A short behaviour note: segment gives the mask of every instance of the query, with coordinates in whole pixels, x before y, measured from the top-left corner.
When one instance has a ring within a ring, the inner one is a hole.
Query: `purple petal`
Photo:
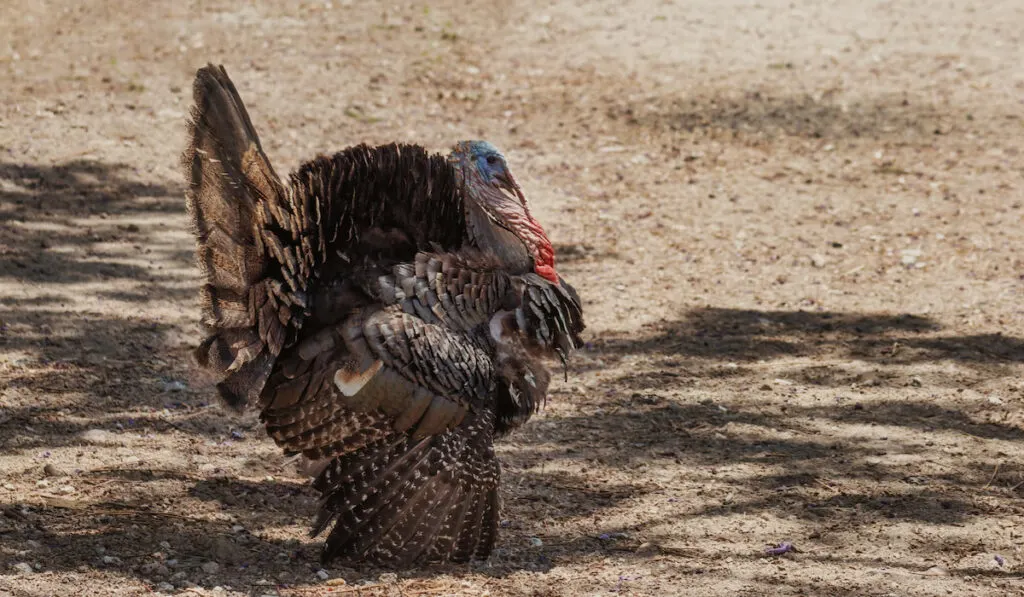
[[[780,556],[786,553],[798,551],[791,542],[783,542],[773,547],[766,547],[764,552],[768,555],[775,556]]]

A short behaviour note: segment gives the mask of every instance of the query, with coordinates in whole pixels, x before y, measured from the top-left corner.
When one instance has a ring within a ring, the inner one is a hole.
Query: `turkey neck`
[[[465,198],[464,203],[466,215],[467,229],[471,243],[484,252],[492,254],[505,268],[508,272],[514,275],[528,272],[533,270],[534,260],[525,242],[514,233],[494,222],[475,201]]]

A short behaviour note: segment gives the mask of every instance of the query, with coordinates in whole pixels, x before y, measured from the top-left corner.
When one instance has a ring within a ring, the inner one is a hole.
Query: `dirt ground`
[[[0,4],[0,533],[0,595],[492,595],[1024,595],[1024,306],[1024,179],[1024,4],[1010,0],[790,1],[692,0],[430,3],[192,1],[148,3],[8,0]],[[197,336],[197,283],[178,163],[193,72],[208,61],[226,64],[280,173],[318,153],[360,142],[412,141],[442,151],[461,138],[486,138],[502,148],[559,250],[560,269],[584,297],[589,341],[541,415],[498,449],[504,465],[504,520],[497,551],[487,563],[394,573],[318,566],[319,542],[306,536],[316,497],[249,416],[240,420],[221,409],[188,361]],[[798,551],[768,556],[764,548],[784,542]]]

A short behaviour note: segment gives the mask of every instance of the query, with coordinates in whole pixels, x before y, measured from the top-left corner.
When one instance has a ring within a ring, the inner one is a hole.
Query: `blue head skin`
[[[454,161],[461,162],[465,168],[471,165],[476,167],[478,178],[476,182],[481,183],[509,191],[519,199],[520,203],[526,202],[522,192],[509,171],[505,158],[497,148],[487,141],[476,140],[474,141],[464,141],[457,144],[451,155]]]
[[[456,168],[466,200],[474,203],[482,209],[493,222],[516,235],[527,247],[534,261],[536,273],[557,284],[557,276],[555,272],[553,248],[540,223],[531,216],[528,202],[519,185],[509,170],[504,156],[491,144],[485,141],[474,140],[457,142],[449,157],[449,163]]]
[[[449,162],[456,167],[462,177],[462,183],[469,199],[476,201],[494,216],[499,212],[511,210],[528,211],[526,198],[508,168],[505,158],[498,149],[486,141],[475,140],[473,141],[462,141],[456,144],[449,156]]]
[[[484,180],[493,184],[502,180],[508,180],[509,175],[504,156],[491,143],[484,141],[471,141],[469,148],[471,157],[476,163]]]

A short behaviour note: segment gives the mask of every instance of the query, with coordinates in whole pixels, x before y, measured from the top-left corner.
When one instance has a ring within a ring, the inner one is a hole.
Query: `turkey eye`
[[[493,165],[497,163],[498,162],[498,158],[494,155],[490,155],[486,157],[486,161],[489,165]]]

